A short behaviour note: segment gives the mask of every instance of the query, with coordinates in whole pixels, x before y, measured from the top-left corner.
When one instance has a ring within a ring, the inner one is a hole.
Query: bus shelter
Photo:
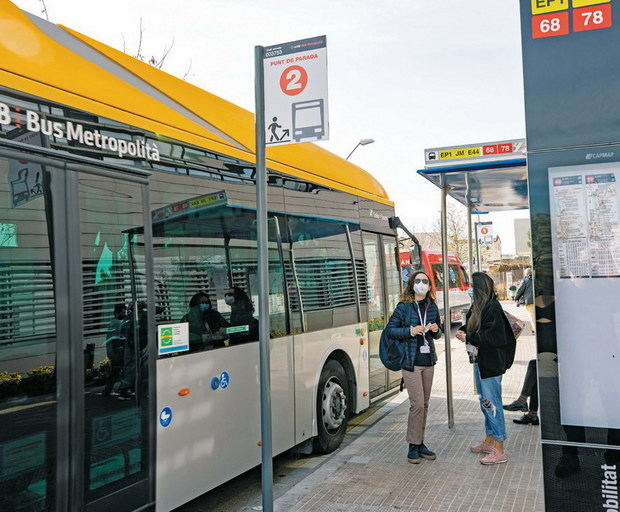
[[[425,149],[425,169],[417,170],[419,174],[441,189],[441,210],[442,262],[444,276],[449,276],[447,218],[447,197],[450,196],[468,209],[468,262],[470,275],[473,271],[474,252],[474,237],[472,233],[472,216],[477,214],[524,209],[528,209],[528,189],[526,151],[525,139],[514,139],[505,141]],[[451,355],[450,350],[450,331],[445,333],[445,349],[447,388],[448,424],[451,429],[454,425]],[[450,303],[449,294],[444,293],[444,311],[450,311]],[[479,233],[477,228],[475,242],[477,248],[481,242]],[[479,255],[476,259],[479,268]]]

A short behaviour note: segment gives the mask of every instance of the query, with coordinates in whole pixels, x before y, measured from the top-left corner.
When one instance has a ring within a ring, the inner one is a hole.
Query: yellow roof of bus
[[[68,28],[51,24],[27,14],[7,0],[0,0],[0,85],[101,116],[158,134],[254,163],[254,115],[242,108],[132,57]],[[384,189],[376,179],[361,168],[314,144],[302,143],[294,145],[271,147],[267,149],[267,165],[270,169],[387,204],[392,205]]]

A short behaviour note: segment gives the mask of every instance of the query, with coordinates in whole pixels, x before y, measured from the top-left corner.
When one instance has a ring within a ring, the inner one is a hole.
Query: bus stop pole
[[[478,237],[479,228],[480,222],[480,217],[478,214],[478,222],[475,223],[475,234],[476,248],[476,252],[477,272],[481,272],[480,250],[480,243]]]
[[[472,224],[472,210],[473,208],[471,204],[468,204],[468,211],[467,215],[468,225],[468,262],[470,282],[471,283],[472,276],[474,272],[473,268],[474,264],[473,249]]]
[[[256,105],[255,128],[256,160],[257,239],[258,257],[258,274],[259,336],[260,372],[261,445],[261,453],[262,469],[261,477],[262,511],[267,512],[273,512],[273,472],[272,449],[272,429],[270,383],[270,359],[269,292],[267,194],[266,164],[265,149],[266,142],[265,135],[264,67],[263,69],[264,51],[263,46],[255,46],[255,101]]]
[[[445,174],[442,176],[441,215],[441,231],[443,275],[443,292],[444,314],[444,331],[445,353],[446,370],[448,426],[451,430],[454,426],[453,393],[452,386],[451,344],[451,319],[449,295],[450,281],[448,255],[447,210],[447,197],[449,188],[446,184]]]

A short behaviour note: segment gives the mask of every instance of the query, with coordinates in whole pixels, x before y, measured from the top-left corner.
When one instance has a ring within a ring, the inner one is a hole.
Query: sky
[[[424,148],[525,137],[520,30],[518,0],[441,0],[316,0],[298,3],[287,0],[108,0],[101,2],[78,0],[44,0],[50,21],[79,31],[119,49],[135,54],[141,18],[143,27],[142,54],[160,56],[173,41],[173,47],[162,69],[181,78],[190,70],[186,80],[244,108],[254,111],[253,46],[268,45],[326,34],[328,47],[330,139],[318,144],[345,158],[361,138],[374,138],[376,143],[357,148],[350,160],[368,171],[382,183],[396,207],[396,213],[412,231],[430,230],[439,216],[440,191],[415,173],[424,166]],[[527,211],[486,215],[484,219],[493,221],[505,254],[514,252],[513,219],[527,217]],[[42,0],[13,0],[21,9],[42,16]],[[449,207],[465,211],[464,207],[451,200]]]

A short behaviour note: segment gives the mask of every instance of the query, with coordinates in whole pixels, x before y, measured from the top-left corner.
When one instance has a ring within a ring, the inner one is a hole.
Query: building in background
[[[531,228],[529,219],[514,219],[515,247],[515,254],[518,256],[525,256],[530,257],[531,253]]]
[[[502,246],[501,239],[498,235],[493,238],[493,243],[488,245],[480,245],[479,252],[480,250],[480,258],[481,262],[482,270],[488,270],[491,266],[500,264],[502,259]]]

